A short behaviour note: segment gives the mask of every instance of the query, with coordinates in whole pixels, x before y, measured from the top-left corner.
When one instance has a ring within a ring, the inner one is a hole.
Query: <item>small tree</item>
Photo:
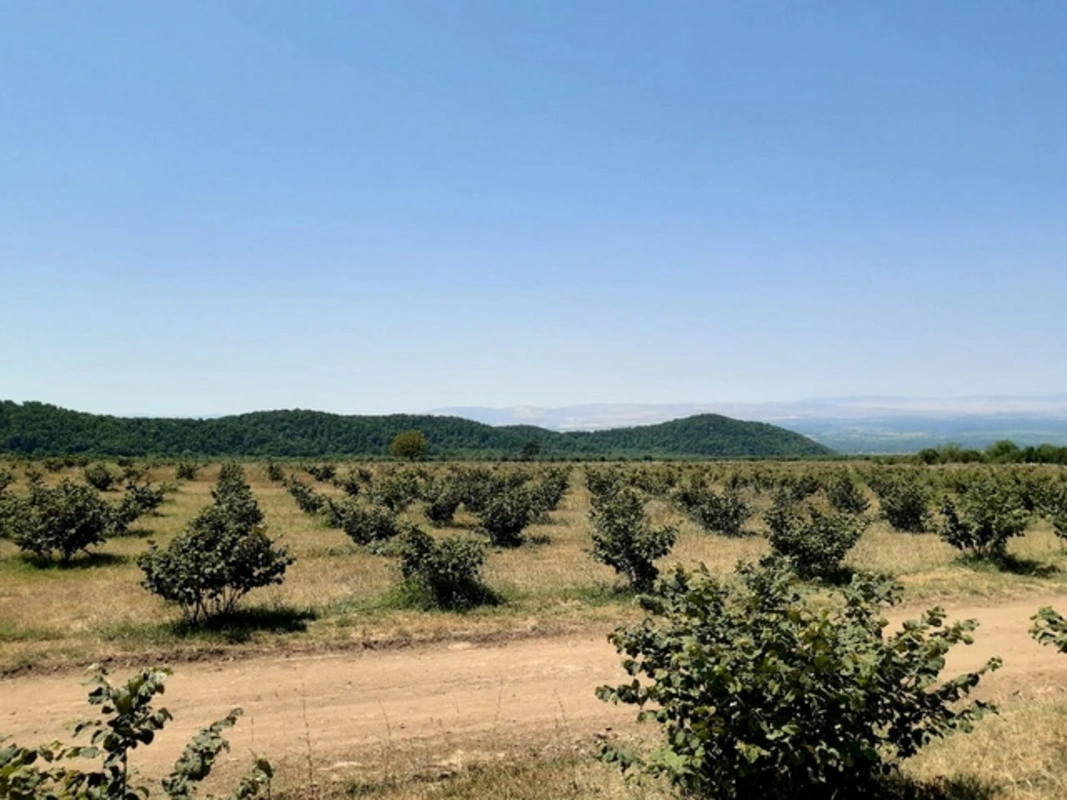
[[[179,461],[175,467],[175,476],[176,480],[185,481],[195,481],[199,470],[199,465],[195,462],[189,461]]]
[[[54,488],[45,487],[39,480],[31,480],[27,497],[9,496],[5,502],[5,512],[0,515],[0,524],[4,524],[4,535],[24,551],[32,553],[41,559],[50,560],[57,557],[63,563],[69,563],[75,554],[105,542],[109,536],[122,534],[136,514],[123,513],[104,500],[97,491],[90,486],[65,479]]]
[[[675,492],[675,503],[706,531],[735,537],[743,535],[743,526],[752,513],[750,506],[743,500],[736,489],[728,488],[720,494],[711,489],[701,480],[696,480]]]
[[[428,449],[428,442],[424,434],[420,430],[412,429],[400,432],[393,439],[390,445],[390,454],[395,457],[414,461],[423,457]]]
[[[739,568],[736,581],[718,579],[703,568],[692,574],[679,568],[659,584],[657,593],[639,599],[648,616],[638,627],[617,629],[610,639],[626,657],[623,665],[633,682],[597,689],[599,699],[639,706],[639,720],[655,720],[663,731],[663,744],[645,756],[608,745],[601,756],[623,768],[665,777],[687,796],[725,799],[867,797],[878,778],[932,740],[970,727],[991,707],[979,701],[962,703],[984,674],[999,667],[999,659],[992,659],[979,670],[940,682],[945,656],[954,645],[971,642],[974,620],[945,625],[945,612],[935,607],[889,636],[882,609],[899,600],[901,588],[874,576],[858,576],[829,603],[806,593],[795,574],[775,558]]]
[[[92,671],[88,703],[100,707],[101,718],[79,722],[75,728],[75,737],[89,733],[89,745],[64,745],[58,742],[31,748],[12,744],[0,747],[0,797],[22,800],[37,798],[71,798],[123,800],[147,800],[151,793],[147,787],[135,785],[137,773],[130,765],[130,754],[140,745],[151,745],[157,733],[173,718],[166,708],[155,709],[152,704],[153,696],[164,693],[164,680],[171,674],[169,669],[158,667],[144,670],[117,687],[107,680],[107,671],[97,665]],[[219,753],[230,748],[221,732],[235,724],[243,710],[235,708],[225,717],[205,728],[191,740],[169,774],[161,782],[169,800],[193,800],[200,783],[209,776]],[[230,800],[249,800],[269,791],[273,770],[267,759],[257,757],[251,769],[229,796]]]
[[[884,476],[878,476],[871,481],[871,486],[877,495],[883,517],[897,530],[906,532],[919,533],[926,530],[930,520],[930,492],[920,476],[902,472]]]
[[[994,478],[974,480],[956,501],[946,497],[942,507],[943,520],[940,533],[942,538],[951,545],[980,559],[997,561],[1006,557],[1008,540],[1024,533],[1031,519],[1031,513],[1027,511],[1013,487]]]
[[[83,474],[86,481],[89,485],[98,490],[104,492],[109,491],[115,487],[119,482],[120,476],[113,472],[104,463],[95,463],[83,469]]]
[[[533,494],[524,486],[509,487],[492,497],[479,514],[480,523],[478,530],[488,536],[493,545],[500,547],[515,547],[523,544],[523,531],[541,514],[541,508]]]
[[[863,517],[846,513],[826,513],[808,504],[796,505],[781,491],[764,517],[770,529],[768,540],[773,550],[788,560],[801,577],[833,578],[840,570],[843,559],[859,539],[867,523]]]
[[[331,499],[327,499],[329,517],[331,526],[341,528],[356,544],[366,545],[391,539],[401,531],[396,513],[383,506],[375,504],[365,508],[353,499],[347,497],[344,501],[336,502]]]
[[[284,547],[277,547],[262,529],[262,514],[238,464],[224,466],[213,494],[215,503],[201,511],[164,551],[150,540],[148,550],[137,559],[145,575],[142,585],[165,600],[178,605],[186,622],[197,623],[203,619],[232,613],[240,599],[253,589],[282,582],[285,571],[293,561]]]
[[[668,554],[675,541],[677,531],[670,527],[652,528],[644,509],[644,502],[633,488],[624,487],[604,497],[589,514],[594,524],[592,557],[611,567],[624,576],[633,590],[639,592],[650,591],[659,573],[653,562]]]
[[[826,494],[828,502],[835,511],[853,514],[864,514],[869,508],[870,504],[859,486],[850,473],[844,472],[828,483],[826,487]]]
[[[482,583],[481,572],[486,560],[485,545],[477,540],[458,536],[435,539],[417,527],[412,527],[401,535],[396,551],[400,561],[400,569],[405,588],[421,605],[456,610],[462,610],[494,601],[494,596]]]

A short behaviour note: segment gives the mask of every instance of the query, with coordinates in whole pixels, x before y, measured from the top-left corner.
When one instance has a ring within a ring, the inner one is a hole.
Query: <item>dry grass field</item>
[[[325,703],[319,720],[314,698],[305,695],[302,720],[292,697],[276,728],[291,745],[279,758],[279,790],[294,795],[399,798],[508,797],[512,798],[667,797],[665,786],[627,786],[615,771],[588,757],[600,732],[647,737],[651,732],[630,724],[631,712],[580,699],[616,672],[618,658],[603,638],[616,624],[640,618],[611,570],[590,558],[589,496],[580,466],[571,471],[571,490],[548,521],[529,528],[524,546],[490,551],[485,582],[504,598],[501,604],[464,613],[416,611],[398,606],[391,592],[398,579],[394,561],[353,544],[345,534],[301,512],[283,486],[268,480],[264,463],[244,465],[271,536],[279,536],[295,558],[282,585],[252,592],[236,620],[224,626],[182,627],[178,612],[144,590],[135,559],[149,539],[166,544],[209,500],[218,465],[203,468],[194,481],[176,481],[173,466],[153,466],[149,478],[176,486],[157,515],[138,520],[128,536],[110,541],[68,566],[41,565],[21,555],[9,541],[0,544],[0,709],[17,708],[23,734],[52,732],[47,723],[26,723],[35,696],[57,696],[54,723],[68,722],[80,701],[79,668],[104,660],[117,676],[149,663],[169,663],[177,670],[167,706],[180,707],[186,728],[202,724],[214,709],[184,705],[180,695],[219,680],[235,697],[212,696],[216,705],[243,703],[257,709],[250,740],[234,738],[237,755],[270,742],[270,687],[303,680],[299,671],[255,678],[256,665],[301,665],[316,671],[336,663],[336,680],[360,686],[354,674],[379,675],[359,693],[370,704],[412,684],[421,673],[437,685],[427,703],[441,706],[431,724],[403,719],[404,708],[381,699],[382,715],[372,708],[339,715],[344,698]],[[1001,654],[1007,665],[983,691],[1002,706],[1000,715],[981,721],[974,733],[935,744],[907,765],[908,774],[920,780],[952,779],[951,797],[1060,798],[1067,796],[1067,659],[1027,638],[1028,615],[1047,602],[1067,610],[1067,555],[1047,520],[1036,518],[1024,536],[1011,541],[1012,570],[969,564],[933,533],[905,534],[876,519],[847,558],[848,566],[891,573],[905,586],[902,619],[931,604],[994,621],[977,632],[979,654]],[[648,508],[654,522],[678,527],[678,542],[660,568],[677,562],[729,573],[738,561],[756,559],[769,548],[761,534],[732,539],[707,533],[668,503],[653,499]],[[474,700],[436,672],[456,654],[470,653],[470,664],[457,660],[451,669],[482,688]],[[526,702],[503,700],[506,685],[516,698],[532,690],[505,680],[522,663],[530,676],[548,676]],[[477,519],[460,511],[454,528],[430,529],[417,502],[404,516],[438,535],[472,530]],[[80,475],[80,469],[46,475],[48,482]],[[462,703],[483,709],[465,720]],[[341,494],[327,483],[316,483],[317,492]],[[406,675],[407,684],[390,685],[390,676]],[[767,497],[751,498],[759,511],[766,507]],[[787,471],[807,468],[793,463],[773,467]],[[748,526],[758,534],[762,524],[756,515]],[[242,681],[263,686],[251,694]],[[493,660],[502,651],[517,660]],[[200,677],[182,683],[183,671]]]

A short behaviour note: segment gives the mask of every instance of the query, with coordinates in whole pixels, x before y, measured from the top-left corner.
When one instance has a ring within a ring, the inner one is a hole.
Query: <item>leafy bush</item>
[[[310,515],[318,515],[326,509],[326,498],[309,486],[301,482],[294,477],[289,477],[285,482],[286,489],[296,502],[301,511]],[[338,524],[333,527],[340,527]]]
[[[887,637],[883,608],[900,600],[900,587],[873,576],[856,576],[848,587],[834,591],[834,603],[806,594],[797,577],[778,560],[769,558],[759,565],[739,566],[737,580],[719,579],[703,568],[692,574],[679,568],[659,584],[657,593],[639,599],[649,617],[635,628],[620,628],[609,638],[626,657],[622,665],[635,680],[619,686],[598,688],[599,699],[639,706],[639,719],[656,721],[663,730],[662,745],[645,756],[608,746],[601,757],[623,768],[665,777],[686,796],[732,799],[868,797],[873,783],[928,742],[959,730],[967,731],[991,707],[979,701],[962,702],[984,674],[1000,666],[994,658],[977,671],[939,682],[946,654],[956,643],[970,643],[974,620],[945,625],[945,613],[936,607]]]
[[[536,502],[544,512],[556,510],[569,490],[570,482],[570,469],[564,467],[543,470],[535,479],[532,489]]]
[[[267,464],[266,472],[268,480],[274,483],[284,483],[286,479],[285,473],[281,466],[272,461]]]
[[[658,574],[654,561],[668,554],[675,541],[676,532],[672,527],[652,528],[644,509],[644,502],[634,488],[624,487],[605,498],[591,510],[590,516],[594,524],[592,556],[625,577],[632,589],[638,592],[650,591]]]
[[[155,513],[165,500],[166,488],[162,486],[155,486],[146,480],[142,483],[132,482],[127,484],[125,494],[120,504],[118,511],[119,516],[129,524],[141,516]]]
[[[370,492],[373,502],[383,505],[397,513],[401,513],[422,496],[422,474],[415,469],[399,468],[384,471],[373,481]]]
[[[826,489],[827,500],[832,508],[838,512],[854,514],[864,514],[869,508],[870,504],[859,485],[849,472],[845,472],[828,482]]]
[[[391,539],[401,531],[396,514],[383,506],[375,505],[365,508],[350,498],[340,502],[327,499],[327,504],[330,526],[342,529],[356,544],[365,545]]]
[[[147,787],[134,785],[136,771],[130,768],[130,753],[142,744],[149,745],[172,716],[165,708],[155,709],[152,704],[153,696],[164,693],[164,680],[171,674],[169,669],[159,667],[143,670],[119,686],[111,686],[104,668],[94,666],[88,703],[100,707],[101,718],[79,722],[75,728],[75,737],[89,733],[89,745],[64,745],[58,742],[31,748],[0,742],[0,797],[22,800],[37,798],[71,798],[129,800],[147,799],[151,794]],[[221,731],[233,726],[243,711],[237,707],[222,719],[205,728],[191,740],[169,774],[161,782],[169,800],[190,800],[195,797],[198,785],[210,774],[219,753],[230,748]],[[233,800],[247,800],[269,792],[273,771],[267,759],[256,758],[251,769],[229,796]],[[100,763],[87,769],[86,761]]]
[[[319,482],[328,482],[332,481],[336,474],[336,465],[328,463],[314,464],[305,466],[305,471]]]
[[[519,486],[508,488],[491,498],[480,512],[478,530],[488,536],[493,545],[501,547],[514,547],[523,544],[523,531],[540,515],[541,509],[534,495],[526,487]]]
[[[483,542],[460,536],[447,537],[437,540],[415,526],[401,534],[396,551],[399,557],[401,574],[406,587],[415,597],[423,599],[424,604],[445,609],[462,610],[493,601],[493,594],[483,585],[481,573],[487,557]]]
[[[148,550],[137,559],[145,575],[142,585],[165,600],[178,605],[186,622],[195,623],[207,618],[231,613],[240,599],[253,589],[282,582],[285,571],[293,561],[284,547],[276,547],[261,526],[263,516],[239,465],[225,465],[213,493],[214,503],[201,511],[164,551],[150,540]]]
[[[929,523],[930,513],[930,503],[929,490],[920,476],[907,473],[897,473],[892,475],[879,476],[871,481],[871,486],[878,497],[883,517],[898,531],[918,533],[926,530]]]
[[[1032,516],[1011,486],[994,478],[975,479],[955,501],[946,497],[942,507],[943,519],[940,532],[941,538],[953,546],[980,559],[993,560],[1004,559],[1009,539],[1024,534]]]
[[[736,489],[727,489],[720,494],[711,489],[701,480],[691,482],[675,493],[675,503],[705,530],[729,536],[743,536],[743,525],[752,513],[750,506],[743,500]]]
[[[199,470],[198,463],[187,461],[180,461],[176,464],[175,471],[176,480],[189,481],[195,481]]]
[[[109,491],[117,485],[121,477],[110,470],[105,464],[99,463],[95,463],[90,465],[83,470],[83,475],[87,483],[94,488],[100,491]]]
[[[594,500],[612,494],[620,489],[625,482],[621,471],[616,467],[588,467],[585,471],[586,484]]]
[[[1031,636],[1041,644],[1053,646],[1062,653],[1067,653],[1067,619],[1050,607],[1046,606],[1041,608],[1031,619],[1034,623],[1030,631]]]
[[[837,512],[826,513],[809,504],[794,505],[786,494],[778,493],[772,506],[764,516],[770,530],[768,539],[773,551],[786,558],[801,577],[831,578],[839,573],[843,559],[859,539],[867,524],[865,519],[857,515]]]
[[[425,508],[425,514],[428,520],[436,527],[444,527],[452,524],[456,512],[460,504],[460,499],[450,486],[446,486],[439,489],[434,497],[430,499]]]
[[[493,495],[502,489],[502,485],[497,475],[488,468],[480,466],[469,467],[465,466],[458,466],[451,470],[451,484],[452,490],[466,509],[472,513],[476,514],[480,513]]]
[[[0,495],[3,495],[10,486],[15,482],[16,478],[13,470],[8,467],[0,466]]]
[[[65,480],[53,488],[46,487],[38,480],[31,480],[27,498],[9,496],[4,502],[5,510],[0,516],[0,522],[4,527],[4,538],[8,538],[22,550],[45,560],[51,560],[56,557],[63,563],[69,563],[75,554],[105,542],[109,536],[123,534],[130,520],[110,505],[90,486]]]
[[[364,483],[359,474],[355,470],[350,470],[344,474],[338,476],[333,479],[333,485],[345,492],[350,497],[354,498],[358,496],[362,490]]]

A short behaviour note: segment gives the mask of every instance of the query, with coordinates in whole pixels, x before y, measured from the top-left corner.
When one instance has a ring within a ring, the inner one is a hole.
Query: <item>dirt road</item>
[[[240,661],[178,665],[163,700],[176,718],[157,742],[137,759],[150,775],[173,761],[190,734],[235,706],[244,707],[245,716],[229,736],[233,746],[231,760],[245,761],[249,749],[268,754],[285,769],[306,770],[309,757],[315,774],[321,777],[372,765],[388,767],[390,759],[442,769],[523,746],[536,746],[632,725],[633,709],[612,707],[595,699],[594,687],[624,678],[616,652],[600,633],[474,645],[454,644],[395,651],[264,657]],[[1019,693],[1062,692],[1067,686],[1067,657],[1035,643],[1027,636],[1030,615],[1043,603],[1067,608],[1067,596],[1028,599],[999,605],[950,608],[950,618],[975,617],[982,621],[974,644],[955,653],[948,668],[956,671],[976,667],[993,654],[1004,657],[1005,668],[983,682],[983,696],[1005,699]],[[70,722],[90,712],[76,674],[18,677],[0,682],[0,732],[27,744],[66,735]]]

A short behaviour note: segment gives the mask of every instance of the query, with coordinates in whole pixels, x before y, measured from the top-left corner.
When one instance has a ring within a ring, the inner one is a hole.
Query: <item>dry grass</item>
[[[392,608],[382,600],[397,579],[391,561],[353,545],[345,535],[300,512],[283,487],[268,481],[264,464],[247,464],[246,471],[272,534],[281,536],[296,558],[282,586],[256,591],[245,602],[253,611],[244,628],[181,633],[174,627],[178,615],[140,587],[141,572],[134,561],[150,537],[164,545],[208,502],[218,467],[203,468],[195,481],[179,482],[158,516],[141,521],[129,537],[112,540],[75,566],[41,568],[22,557],[10,543],[0,541],[0,670],[9,671],[35,665],[63,665],[148,652],[172,658],[191,657],[225,646],[237,649],[343,647],[367,643],[405,642],[459,636],[527,635],[585,627],[606,628],[633,615],[632,603],[615,589],[615,575],[586,554],[590,545],[589,498],[578,469],[572,477],[573,488],[548,523],[529,530],[533,544],[492,553],[487,567],[486,582],[505,597],[503,605],[466,614],[425,613]],[[906,601],[921,602],[971,598],[1006,598],[1047,593],[1067,586],[1067,556],[1046,522],[1035,523],[1027,535],[1011,545],[1024,575],[968,565],[933,534],[900,534],[878,520],[867,531],[848,559],[850,566],[896,574],[906,588]],[[708,534],[667,504],[653,500],[649,509],[654,522],[678,526],[678,543],[663,565],[704,563],[714,571],[729,572],[738,561],[756,559],[768,549],[763,536],[728,538]],[[153,481],[174,482],[173,467],[160,466],[149,473]],[[476,520],[460,513],[453,533],[471,529]],[[80,469],[45,476],[50,483],[67,476],[80,478]],[[765,466],[760,469],[801,470],[798,465]],[[417,507],[406,513],[410,521],[423,521]],[[335,488],[319,482],[318,491],[337,493]],[[757,515],[748,525],[758,532],[761,525]],[[755,499],[758,510],[767,504],[766,496]],[[726,468],[717,464],[708,471],[721,473]]]
[[[346,536],[301,513],[285,490],[267,479],[264,465],[250,463],[245,470],[273,535],[281,534],[296,559],[282,586],[253,593],[246,604],[256,610],[246,630],[205,630],[188,634],[175,629],[176,612],[142,589],[136,559],[150,537],[164,545],[208,502],[218,467],[202,469],[196,481],[180,482],[157,516],[141,521],[133,536],[109,541],[93,558],[68,568],[42,568],[24,559],[9,542],[0,542],[0,671],[81,664],[105,658],[164,657],[169,659],[273,648],[326,648],[456,637],[468,638],[539,634],[579,628],[605,629],[636,614],[628,597],[613,590],[615,575],[590,557],[589,495],[576,469],[572,489],[550,521],[529,531],[536,544],[491,553],[486,580],[506,598],[503,605],[466,614],[426,613],[393,608],[382,601],[397,577],[388,560],[353,545]],[[668,796],[663,785],[628,786],[615,771],[591,758],[592,742],[571,742],[565,731],[545,731],[543,739],[487,754],[399,751],[386,742],[361,765],[280,764],[279,796],[366,797],[406,800],[429,798],[660,798]],[[948,796],[1043,800],[1067,797],[1067,680],[1045,686],[1025,687],[1004,700],[1001,715],[981,721],[975,732],[934,744],[906,766],[907,774],[920,781],[959,776],[980,789]],[[1011,546],[1017,568],[1014,572],[967,564],[934,534],[901,534],[879,520],[869,527],[847,561],[853,567],[892,573],[904,584],[906,603],[1022,598],[1067,590],[1067,555],[1048,524],[1041,520]],[[649,508],[654,523],[678,526],[678,543],[663,565],[705,563],[712,571],[729,572],[738,561],[756,559],[768,549],[763,536],[727,538],[707,534],[667,504],[654,501]],[[149,474],[154,481],[174,481],[173,467],[161,466]],[[475,520],[461,514],[452,533],[471,529]],[[416,508],[406,514],[411,521],[422,520]],[[318,491],[338,491],[320,483]],[[47,474],[50,483],[64,476]]]

